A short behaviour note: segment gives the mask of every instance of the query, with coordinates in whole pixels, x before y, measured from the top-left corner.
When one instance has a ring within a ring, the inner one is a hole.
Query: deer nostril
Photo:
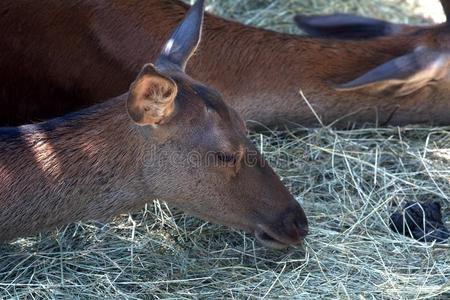
[[[307,235],[309,230],[307,218],[303,210],[299,206],[296,210],[291,210],[288,214],[284,216],[284,226],[286,230],[286,233],[290,235],[292,239],[300,240],[304,239]]]
[[[294,224],[296,225],[298,234],[300,239],[302,239],[307,236],[309,232],[309,228],[307,222],[305,222],[302,220],[296,220],[298,221]]]
[[[308,220],[304,211],[302,210],[304,209],[300,209],[294,214],[295,216],[293,219],[293,223],[294,223],[298,230],[299,238],[302,239],[307,236],[309,231]]]
[[[278,248],[283,247],[284,248],[290,245],[300,245],[308,233],[308,223],[306,215],[300,205],[291,207],[282,213],[275,215],[278,216],[270,221],[266,219],[266,221],[257,225],[255,232],[257,239],[265,245],[272,248]],[[265,220],[262,216],[261,220]]]

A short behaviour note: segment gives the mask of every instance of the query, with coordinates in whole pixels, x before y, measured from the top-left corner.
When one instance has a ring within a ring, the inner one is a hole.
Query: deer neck
[[[146,137],[130,120],[125,109],[125,95],[108,101],[77,113],[43,123],[8,129],[4,128],[0,129],[0,214],[0,240],[6,240],[14,236],[30,234],[49,228],[63,225],[77,220],[90,219],[101,219],[118,213],[125,212],[145,203],[149,192],[145,187],[141,173],[143,161],[143,153]]]

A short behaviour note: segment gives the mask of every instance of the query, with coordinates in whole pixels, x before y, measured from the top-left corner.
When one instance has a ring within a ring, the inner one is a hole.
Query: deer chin
[[[255,230],[254,234],[257,240],[264,246],[272,249],[281,250],[285,249],[293,245],[297,245],[302,242],[300,241],[295,243],[282,241],[271,235],[263,230],[263,229],[259,227]]]

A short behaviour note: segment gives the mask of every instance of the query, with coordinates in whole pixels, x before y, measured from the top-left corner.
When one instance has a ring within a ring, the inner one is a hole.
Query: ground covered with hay
[[[19,240],[0,247],[0,299],[18,298],[53,299],[210,299],[225,298],[248,299],[268,298],[303,299],[450,299],[450,244],[424,244],[394,233],[389,229],[388,220],[396,205],[409,200],[438,200],[444,208],[444,222],[450,226],[450,128],[397,127],[391,128],[368,128],[338,132],[330,128],[282,130],[251,134],[254,140],[305,209],[309,217],[311,232],[302,248],[279,251],[266,250],[253,237],[221,226],[211,225],[183,214],[156,201],[136,214],[119,216],[108,224],[80,223],[46,234]],[[297,33],[292,24],[292,15],[298,12],[308,13],[345,11],[405,22],[427,22],[422,17],[409,18],[415,2],[400,0],[348,0],[344,1],[312,0],[210,0],[210,11],[253,25]]]

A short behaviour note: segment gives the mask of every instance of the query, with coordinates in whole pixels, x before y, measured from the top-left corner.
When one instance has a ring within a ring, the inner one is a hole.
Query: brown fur
[[[335,91],[334,84],[352,80],[384,62],[412,51],[419,46],[448,50],[449,41],[448,28],[435,27],[412,30],[409,34],[364,41],[347,41],[312,39],[257,29],[206,14],[203,42],[187,70],[195,77],[221,91],[226,102],[231,105],[245,118],[269,125],[292,122],[312,127],[319,124],[310,109],[298,94],[301,89],[325,124],[341,119],[340,125],[377,121],[381,124],[400,124],[430,122],[437,124],[450,124],[450,107],[448,81],[425,87],[405,97],[391,97],[387,94],[375,94],[362,91]],[[14,0],[3,0],[0,5],[1,58],[0,121],[4,124],[18,124],[28,121],[37,121],[72,111],[124,92],[143,64],[156,56],[164,39],[184,14],[187,6],[176,0],[113,1],[89,1],[79,0],[70,2],[53,0],[19,2]]]

